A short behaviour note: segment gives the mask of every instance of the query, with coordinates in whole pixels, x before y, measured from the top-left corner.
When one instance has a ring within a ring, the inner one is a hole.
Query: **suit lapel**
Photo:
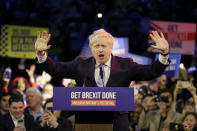
[[[10,125],[8,127],[13,130],[15,126],[10,114],[9,112],[6,116],[6,118],[8,122],[5,122]]]
[[[108,81],[106,85],[106,87],[109,87],[115,82],[113,81],[115,76],[116,78],[117,76],[113,74],[117,74],[115,73],[118,72],[120,69],[120,65],[115,57],[112,55],[111,66],[110,74],[109,77]]]
[[[87,77],[87,79],[85,85],[89,87],[97,87],[97,86],[94,75],[95,73],[95,61],[93,57],[89,64],[86,68],[87,72],[88,72]]]

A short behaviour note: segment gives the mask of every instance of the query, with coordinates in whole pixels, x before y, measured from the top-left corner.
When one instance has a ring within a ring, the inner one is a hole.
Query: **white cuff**
[[[169,63],[168,59],[168,55],[166,56],[162,56],[164,55],[159,54],[159,58],[158,58],[161,63],[165,65],[168,65]]]
[[[38,64],[39,62],[40,64],[45,62],[47,60],[47,56],[45,52],[45,55],[41,56],[37,55]]]

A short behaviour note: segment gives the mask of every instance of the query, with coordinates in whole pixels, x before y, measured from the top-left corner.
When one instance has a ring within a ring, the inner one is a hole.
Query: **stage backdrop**
[[[35,59],[36,56],[35,51],[34,45],[37,35],[37,31],[41,31],[46,30],[48,31],[48,28],[35,27],[25,26],[7,25],[2,25],[1,27],[1,31],[0,48],[0,56],[5,57],[20,58]]]

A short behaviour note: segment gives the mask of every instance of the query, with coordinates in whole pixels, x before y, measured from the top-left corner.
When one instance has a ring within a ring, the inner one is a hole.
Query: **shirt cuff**
[[[45,62],[47,60],[47,56],[45,52],[45,55],[41,56],[37,55],[38,64],[39,62],[40,64]]]
[[[159,54],[159,60],[162,64],[167,65],[169,64],[168,58],[168,54],[167,56],[162,56],[164,55]]]

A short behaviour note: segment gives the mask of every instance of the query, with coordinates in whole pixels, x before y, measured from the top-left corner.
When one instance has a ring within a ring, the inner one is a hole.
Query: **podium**
[[[75,131],[113,131],[113,112],[109,111],[80,111],[75,113]]]
[[[75,124],[75,131],[113,131],[113,124]]]
[[[134,107],[134,90],[133,88],[129,88],[121,87],[122,88],[115,87],[111,88],[105,87],[107,88],[89,87],[71,87],[61,88],[63,87],[57,87],[53,88],[53,109],[55,110],[59,110],[74,111],[75,113],[75,130],[78,131],[113,131],[113,119],[115,114],[119,113],[119,111],[132,111]]]

